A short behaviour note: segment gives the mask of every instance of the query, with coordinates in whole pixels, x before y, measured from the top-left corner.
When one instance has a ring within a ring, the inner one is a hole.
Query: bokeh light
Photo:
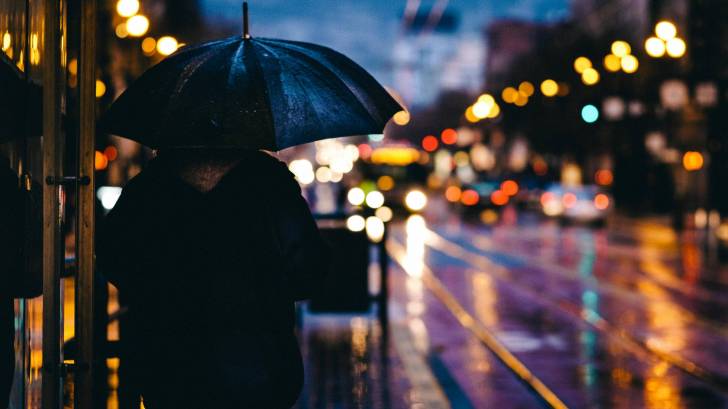
[[[419,190],[413,190],[408,192],[405,198],[405,206],[412,211],[422,211],[426,206],[428,201],[426,194]]]
[[[591,68],[592,68],[592,62],[587,57],[581,56],[577,58],[576,58],[573,65],[576,72],[580,74],[582,74],[586,69]]]
[[[375,190],[370,192],[366,195],[365,202],[367,206],[373,209],[377,209],[384,205],[385,201],[384,195],[380,192]]]
[[[621,68],[621,59],[617,56],[613,54],[608,54],[604,59],[603,64],[604,62],[604,66],[608,71],[612,72],[616,72],[620,70]]]
[[[168,56],[176,52],[179,47],[179,43],[174,37],[168,36],[162,36],[157,42],[156,50],[162,55]]]
[[[116,10],[119,16],[127,18],[134,16],[138,12],[140,8],[140,4],[138,0],[119,0],[116,5]]]
[[[582,118],[585,122],[589,123],[593,123],[597,121],[599,117],[599,112],[598,108],[594,105],[588,104],[582,108],[581,113]]]
[[[645,49],[649,56],[656,58],[662,57],[666,52],[666,46],[664,41],[659,38],[655,37],[649,37],[645,42]]]
[[[147,33],[150,23],[147,17],[143,15],[136,15],[129,18],[126,23],[126,30],[128,34],[134,37],[140,37]]]
[[[409,124],[411,117],[409,112],[405,110],[402,110],[398,112],[393,116],[393,120],[397,125],[402,126]]]
[[[704,161],[703,156],[700,152],[694,151],[687,151],[683,156],[683,167],[688,171],[695,171],[699,170],[703,167]]]
[[[628,56],[623,57],[621,61],[621,66],[622,70],[626,73],[632,73],[636,72],[639,66],[639,61],[635,56],[631,55],[626,55]]]
[[[680,38],[672,38],[666,42],[666,50],[668,55],[673,58],[680,58],[685,54],[686,50],[686,45],[685,41]]]
[[[676,37],[677,33],[677,29],[675,25],[671,22],[667,21],[661,21],[656,24],[655,29],[655,33],[661,40],[667,41]]]
[[[449,128],[444,130],[443,130],[441,134],[441,139],[444,144],[448,145],[452,145],[456,143],[457,141],[458,135],[456,130]]]
[[[627,42],[620,40],[613,42],[611,46],[611,53],[618,57],[623,58],[631,53],[631,46]]]
[[[347,199],[349,203],[355,206],[359,206],[363,204],[365,200],[366,195],[363,189],[357,187],[353,187],[355,188],[350,189],[347,195]]]
[[[552,97],[558,94],[558,90],[559,90],[558,84],[554,80],[550,79],[546,79],[541,83],[540,88],[543,95],[548,97]]]
[[[422,143],[423,149],[428,152],[433,152],[437,149],[439,145],[439,141],[438,140],[435,136],[431,135],[428,135],[423,138]]]
[[[598,83],[600,79],[600,76],[598,71],[592,68],[586,68],[582,73],[582,82],[586,85],[594,85]]]

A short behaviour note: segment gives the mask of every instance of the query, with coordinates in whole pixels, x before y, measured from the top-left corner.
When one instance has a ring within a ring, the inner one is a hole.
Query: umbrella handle
[[[244,39],[250,39],[249,29],[248,8],[248,2],[244,0],[243,5],[243,35]]]

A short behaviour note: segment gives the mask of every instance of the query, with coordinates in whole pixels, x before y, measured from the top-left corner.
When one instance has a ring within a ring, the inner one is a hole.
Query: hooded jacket
[[[132,331],[121,335],[133,358],[132,366],[139,379],[147,407],[172,407],[181,403],[174,398],[184,389],[184,407],[233,407],[266,408],[289,407],[294,403],[302,384],[302,367],[294,332],[294,302],[308,298],[318,287],[328,267],[327,251],[298,184],[283,163],[262,152],[250,151],[212,190],[203,193],[186,184],[175,173],[163,155],[151,161],[146,169],[128,183],[114,208],[107,216],[97,251],[99,269],[120,291],[128,303],[128,321]]]

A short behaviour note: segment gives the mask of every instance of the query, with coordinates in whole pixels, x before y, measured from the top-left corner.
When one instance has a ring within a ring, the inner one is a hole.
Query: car
[[[545,189],[540,198],[541,210],[545,216],[556,218],[564,224],[569,223],[604,225],[613,205],[611,196],[600,188],[594,185],[570,186],[565,186],[561,184],[552,184]]]

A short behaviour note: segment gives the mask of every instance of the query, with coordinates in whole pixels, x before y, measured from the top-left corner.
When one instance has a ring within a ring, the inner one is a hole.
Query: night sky
[[[388,81],[392,55],[392,45],[397,37],[406,0],[250,0],[251,31],[254,36],[279,38],[313,42],[329,46],[349,56],[369,70],[382,81]],[[460,29],[456,36],[480,36],[483,28],[490,21],[500,18],[516,18],[543,21],[555,21],[568,17],[570,0],[450,0],[448,10],[459,16]],[[207,20],[214,25],[227,27],[219,35],[233,35],[240,32],[241,0],[200,0]],[[422,0],[421,9],[429,9],[434,0]]]

